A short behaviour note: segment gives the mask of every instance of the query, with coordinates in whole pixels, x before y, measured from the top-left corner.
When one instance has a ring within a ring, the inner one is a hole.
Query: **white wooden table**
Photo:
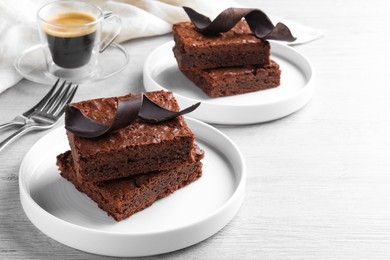
[[[390,64],[389,3],[384,0],[311,1],[307,0],[251,1],[241,1],[248,6],[261,8],[266,12],[325,30],[326,36],[318,41],[295,47],[312,61],[317,74],[315,95],[307,106],[293,115],[273,122],[246,126],[215,126],[233,139],[241,150],[246,160],[248,172],[246,197],[241,209],[236,217],[220,232],[205,241],[186,249],[160,256],[155,258],[194,259],[362,259],[390,259],[390,89],[389,76]],[[25,152],[47,132],[34,132],[23,137],[0,154],[0,259],[100,259],[100,257],[75,250],[59,243],[46,236],[33,226],[25,215],[19,202],[18,181],[18,169]],[[132,60],[124,72],[103,82],[83,86],[78,92],[76,100],[115,95],[142,91],[142,64],[152,49],[171,39],[171,34],[160,37],[136,40],[124,44]],[[24,80],[0,95],[0,122],[6,121],[36,103],[45,92],[47,87]],[[4,137],[6,133],[1,133],[0,138]]]

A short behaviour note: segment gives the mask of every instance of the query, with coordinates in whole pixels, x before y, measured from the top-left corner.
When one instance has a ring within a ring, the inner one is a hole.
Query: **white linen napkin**
[[[121,33],[116,42],[122,42],[136,38],[165,34],[170,32],[174,22],[187,21],[188,18],[181,6],[188,6],[213,19],[217,15],[226,8],[231,7],[243,7],[232,0],[199,0],[195,1],[189,0],[123,0],[119,1],[105,0],[88,0],[101,7],[104,12],[112,12],[121,16],[123,26]],[[39,44],[39,39],[36,22],[36,14],[40,7],[46,3],[53,1],[51,0],[2,0],[0,3],[0,93],[17,83],[22,77],[14,68],[14,63],[19,54],[24,50],[36,44]],[[306,26],[272,16],[271,18],[274,23],[281,21],[288,25],[295,36],[298,38],[296,43],[304,43],[318,38],[322,36],[321,32]]]

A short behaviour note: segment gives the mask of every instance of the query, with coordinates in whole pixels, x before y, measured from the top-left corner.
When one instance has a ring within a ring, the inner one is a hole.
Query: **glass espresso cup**
[[[120,32],[121,28],[121,21],[119,17],[111,13],[103,13],[100,8],[92,4],[80,1],[67,1],[61,1],[53,2],[43,6],[38,12],[37,16],[41,41],[44,48],[47,70],[51,74],[57,77],[76,81],[88,77],[97,72],[98,55],[102,52],[113,42]],[[115,23],[115,27],[111,22],[111,28],[115,28],[102,37],[103,23],[109,20]]]

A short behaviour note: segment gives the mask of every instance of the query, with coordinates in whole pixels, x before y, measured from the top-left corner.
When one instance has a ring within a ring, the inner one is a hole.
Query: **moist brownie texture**
[[[168,170],[152,172],[114,180],[99,182],[80,182],[75,172],[71,152],[69,151],[57,157],[57,163],[63,177],[72,183],[79,191],[84,193],[97,203],[99,207],[110,215],[117,221],[124,219],[150,206],[157,200],[166,196],[196,180],[202,175],[202,163],[199,161],[204,157],[204,152],[196,146],[193,151],[196,162],[187,163]]]
[[[209,69],[213,68],[254,65],[261,66],[269,64],[270,60],[270,46],[269,42],[255,37],[245,21],[240,21],[237,25],[227,32],[219,34],[215,36],[206,36],[196,31],[192,22],[186,22],[178,23],[173,25],[173,35],[175,43],[173,50],[175,58],[180,65],[182,69],[187,70],[195,68],[198,69]]]
[[[278,64],[273,61],[270,64],[263,67],[254,66],[223,68],[204,70],[198,70],[194,69],[190,70],[186,70],[179,67],[183,74],[206,93],[209,97],[219,97],[247,93],[276,87],[280,85],[280,78],[281,72]]]
[[[68,131],[67,134],[74,162],[74,168],[79,181],[90,181],[94,182],[119,178],[152,171],[169,169],[190,162],[195,162],[191,153],[194,143],[194,135],[188,127],[182,116],[178,117],[158,124],[150,124],[143,121],[138,118],[128,126],[115,132],[104,135],[100,137],[90,139],[80,137]],[[110,124],[113,120],[117,107],[117,100],[134,95],[133,93],[126,96],[96,99],[70,104],[78,108],[87,116],[103,124]],[[179,111],[179,107],[172,93],[163,91],[145,93],[149,98],[156,103],[165,108],[174,111]]]

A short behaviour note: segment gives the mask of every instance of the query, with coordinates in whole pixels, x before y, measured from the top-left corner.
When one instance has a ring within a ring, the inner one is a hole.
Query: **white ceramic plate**
[[[211,98],[206,95],[180,72],[173,54],[172,49],[175,42],[171,41],[155,49],[148,57],[144,65],[143,77],[145,90],[149,91],[160,90],[169,90],[174,92],[179,104],[183,108],[200,101],[202,102],[201,106],[196,110],[188,115],[189,116],[209,123],[226,124],[248,124],[259,123],[277,119],[288,115],[302,108],[311,98],[313,91],[313,82],[314,74],[312,66],[306,57],[294,49],[285,45],[275,42],[271,42],[271,58],[279,64],[282,71],[281,81],[281,85],[276,88],[234,96],[215,98]]]
[[[215,128],[193,119],[187,117],[186,121],[197,137],[197,143],[205,152],[203,176],[195,182],[156,202],[150,207],[118,223],[97,207],[97,205],[84,194],[77,191],[72,184],[61,177],[55,164],[56,155],[69,149],[64,128],[59,128],[47,134],[34,145],[26,155],[20,167],[19,178],[20,198],[24,211],[33,224],[44,233],[59,242],[74,248],[92,253],[113,256],[141,256],[159,254],[169,252],[190,246],[203,240],[214,234],[226,225],[238,211],[244,196],[246,173],[244,160],[239,150],[229,138]]]

